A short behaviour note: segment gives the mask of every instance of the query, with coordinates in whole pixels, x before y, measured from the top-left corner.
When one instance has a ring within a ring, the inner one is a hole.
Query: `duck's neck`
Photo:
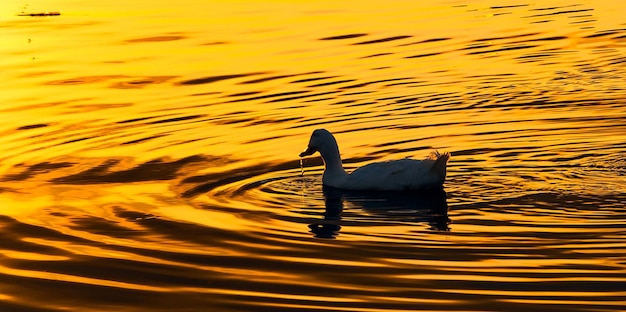
[[[319,151],[322,156],[325,166],[325,174],[338,177],[342,176],[347,175],[343,167],[342,162],[339,151],[338,146],[334,145],[335,146],[328,146],[324,148]]]

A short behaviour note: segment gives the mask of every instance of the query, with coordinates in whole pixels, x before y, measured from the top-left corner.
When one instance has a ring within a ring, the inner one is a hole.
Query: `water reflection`
[[[161,311],[555,311],[623,311],[626,274],[625,249],[626,99],[626,31],[623,20],[624,5],[619,1],[507,3],[488,1],[365,1],[358,4],[338,1],[265,1],[261,4],[246,1],[160,1],[56,1],[25,4],[0,0],[3,81],[0,134],[0,311]],[[345,192],[321,187],[322,160],[308,159],[304,178],[296,156],[313,128],[333,128],[341,139],[347,167],[356,168],[368,162],[423,156],[433,148],[454,152],[444,191],[416,195]],[[63,12],[57,17],[17,17],[15,13]]]
[[[324,185],[323,190],[325,202],[324,219],[310,224],[309,227],[316,238],[337,238],[342,227],[342,214],[345,200],[363,210],[367,216],[364,221],[366,226],[369,220],[380,221],[392,223],[420,223],[425,222],[429,224],[431,230],[444,231],[449,231],[450,220],[448,216],[447,194],[443,188],[438,188],[430,190],[410,193],[402,192],[383,191],[373,192],[344,190]]]

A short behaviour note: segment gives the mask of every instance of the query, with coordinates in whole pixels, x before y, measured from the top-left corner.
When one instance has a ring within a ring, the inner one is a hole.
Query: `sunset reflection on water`
[[[297,310],[356,311],[526,311],[530,310],[615,311],[626,305],[624,182],[626,158],[625,70],[626,6],[615,1],[518,3],[438,1],[347,2],[327,1],[223,1],[142,2],[8,1],[0,3],[0,78],[3,86],[0,95],[0,311],[288,311]],[[298,159],[313,129],[325,128],[336,134],[346,169],[351,170],[373,161],[426,157],[434,150],[452,152],[443,192],[418,194],[366,194],[324,189],[321,185],[322,162],[318,156]],[[17,16],[41,12],[61,12],[59,16]]]

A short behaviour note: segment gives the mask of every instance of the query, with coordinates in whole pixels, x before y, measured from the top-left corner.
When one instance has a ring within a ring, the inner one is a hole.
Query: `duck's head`
[[[322,153],[326,150],[333,149],[337,149],[337,143],[332,133],[325,129],[317,129],[312,132],[309,143],[305,151],[301,152],[299,156],[302,157],[311,155],[318,151]]]

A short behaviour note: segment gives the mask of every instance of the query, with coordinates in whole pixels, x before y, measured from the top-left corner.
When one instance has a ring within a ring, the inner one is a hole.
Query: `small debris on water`
[[[304,175],[303,161],[304,160],[300,159],[301,175],[302,178]]]
[[[19,16],[34,16],[32,17],[39,16],[59,16],[62,14],[59,12],[41,12],[35,13],[33,12],[29,13],[23,12],[16,15]]]
[[[146,215],[148,216],[139,217],[135,218],[135,220],[136,222],[150,220],[154,219],[158,219],[158,217],[154,215]]]

